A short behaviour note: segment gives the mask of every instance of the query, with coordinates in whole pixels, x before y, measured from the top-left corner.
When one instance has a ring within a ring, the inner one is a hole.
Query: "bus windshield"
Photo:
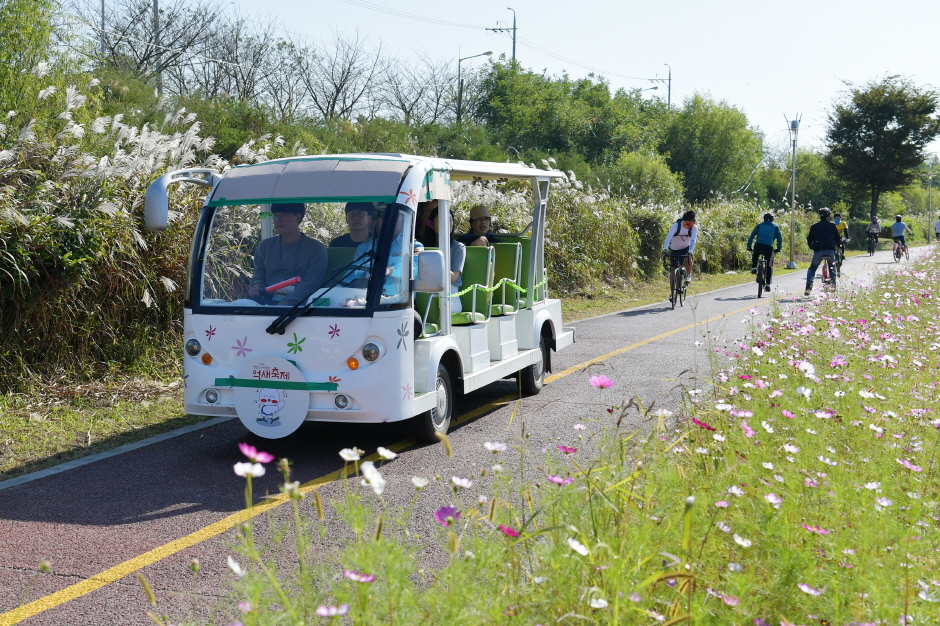
[[[203,312],[225,312],[236,306],[240,313],[278,314],[298,304],[314,315],[319,311],[367,311],[407,308],[411,302],[410,285],[413,263],[413,211],[404,205],[366,202],[350,202],[343,204],[284,203],[280,204],[224,206],[206,210],[207,230],[202,254],[198,255],[193,268],[194,275],[201,275],[194,298]]]

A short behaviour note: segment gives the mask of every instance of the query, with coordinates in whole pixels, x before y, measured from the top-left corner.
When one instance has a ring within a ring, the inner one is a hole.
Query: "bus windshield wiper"
[[[316,291],[306,298],[293,305],[291,309],[274,320],[265,331],[269,334],[284,334],[287,326],[295,319],[316,307],[316,303],[338,285],[347,285],[338,278],[351,269],[371,269],[371,266],[362,266],[356,265],[368,257],[375,258],[375,253],[370,249],[348,264],[336,270],[323,283],[327,283],[336,279],[325,291],[314,298]],[[306,303],[309,298],[313,299]]]

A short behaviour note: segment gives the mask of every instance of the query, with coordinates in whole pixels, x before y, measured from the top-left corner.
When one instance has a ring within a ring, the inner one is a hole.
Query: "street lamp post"
[[[516,60],[516,34],[517,30],[516,21],[516,13],[514,9],[508,6],[507,9],[513,12],[514,16],[513,20],[512,35],[513,46],[512,51],[512,61],[515,62]]]
[[[932,182],[935,175],[935,171],[938,161],[936,155],[932,155],[929,161],[928,182],[928,212],[926,235],[927,243],[929,244],[931,240],[930,236],[933,231],[932,227]]]
[[[463,83],[461,75],[461,65],[462,61],[482,56],[490,56],[493,54],[491,50],[486,52],[458,59],[458,89],[457,106],[456,117],[457,125],[461,123],[462,94],[463,88]]]
[[[797,138],[800,120],[798,118],[790,121],[790,132],[792,140],[791,175],[791,209],[790,232],[790,250],[789,261],[787,265],[787,269],[796,269],[795,256],[795,215],[796,205],[795,201],[796,189],[796,160]]]
[[[668,76],[667,89],[667,108],[671,108],[671,67],[667,62],[663,64],[669,68]]]

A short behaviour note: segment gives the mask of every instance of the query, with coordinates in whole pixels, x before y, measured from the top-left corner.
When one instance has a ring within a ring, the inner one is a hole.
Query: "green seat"
[[[519,243],[521,247],[521,255],[519,285],[525,289],[529,289],[534,285],[540,282],[545,276],[538,277],[534,280],[529,275],[529,261],[532,249],[532,241],[531,237],[525,236],[500,236],[501,241],[515,243]],[[544,284],[532,294],[533,298],[533,302],[538,302],[546,298],[546,288]],[[520,298],[519,304],[519,308],[523,308],[527,307],[525,295]]]
[[[519,309],[520,292],[512,287],[519,282],[522,253],[520,243],[515,243],[497,243],[492,246],[495,252],[495,260],[493,284],[499,286],[493,294],[493,303],[491,309],[492,316],[510,315]]]
[[[485,322],[491,316],[492,294],[488,289],[493,285],[493,275],[495,252],[492,247],[468,246],[466,250],[466,258],[462,275],[462,284],[461,291],[468,290],[460,296],[463,312],[452,314],[451,324],[456,325],[465,325]]]
[[[437,334],[440,330],[438,298],[438,294],[432,293],[415,293],[415,309],[421,317],[424,329],[421,337],[429,337]]]
[[[327,276],[332,275],[333,271],[350,263],[355,259],[356,248],[352,247],[334,247],[327,248],[328,256]]]

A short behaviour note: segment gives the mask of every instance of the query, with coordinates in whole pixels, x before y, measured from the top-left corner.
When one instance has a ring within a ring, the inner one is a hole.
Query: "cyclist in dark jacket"
[[[747,250],[753,252],[751,274],[756,273],[758,256],[764,256],[768,267],[765,285],[765,291],[770,291],[770,285],[773,271],[772,264],[772,252],[781,252],[782,242],[782,235],[777,225],[773,223],[774,217],[772,213],[766,213],[763,217],[764,222],[755,226],[747,242]],[[756,238],[756,244],[752,245]]]
[[[826,255],[835,258],[835,250],[841,242],[839,231],[831,221],[831,212],[828,208],[824,208],[820,210],[820,221],[812,225],[807,236],[807,244],[814,253],[813,259],[807,272],[806,287],[803,295],[809,296],[812,289],[815,272]]]

